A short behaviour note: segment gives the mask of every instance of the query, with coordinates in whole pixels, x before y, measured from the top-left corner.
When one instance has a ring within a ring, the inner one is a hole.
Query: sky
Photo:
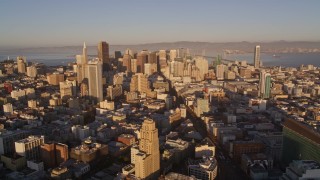
[[[102,40],[106,41],[110,44],[134,44],[164,42],[188,41],[223,42],[237,42],[242,41],[263,42],[283,40],[292,41],[320,41],[320,0],[314,0],[225,0],[221,1],[207,0],[56,0],[52,1],[38,0],[0,0],[0,47],[44,47],[82,45],[85,40],[88,45],[93,45]]]

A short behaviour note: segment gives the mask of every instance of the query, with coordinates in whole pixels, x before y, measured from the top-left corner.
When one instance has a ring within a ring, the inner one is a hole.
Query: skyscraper
[[[150,52],[148,55],[148,63],[153,64],[157,64],[157,56],[156,52]]]
[[[87,54],[87,50],[85,42],[84,41],[83,50],[82,59],[82,63],[80,64],[86,64],[88,61]]]
[[[208,65],[208,61],[203,57],[196,57],[195,60],[195,64],[196,66],[199,70],[201,78],[201,80],[204,80],[205,75],[208,73],[209,66]]]
[[[217,65],[216,68],[216,74],[217,80],[223,80],[224,79],[225,65],[223,64],[219,64],[221,65]]]
[[[254,67],[258,69],[259,67],[260,69],[260,47],[258,44],[256,47],[255,45],[254,54]]]
[[[173,49],[171,50],[170,51],[170,61],[173,61],[177,56],[177,50]]]
[[[167,65],[167,54],[166,50],[159,50],[159,54],[158,52],[159,58],[159,64],[158,62],[159,66],[160,69],[166,67]]]
[[[134,154],[134,158],[135,170],[135,175],[137,178],[146,179],[155,179],[159,176],[160,164],[160,154],[159,147],[158,130],[155,126],[155,122],[154,121],[150,119],[146,119],[143,123],[140,131],[139,150]]]
[[[85,73],[86,68],[87,67],[85,67],[88,61],[87,58],[87,51],[85,41],[84,44],[83,49],[83,53],[82,55],[78,55],[76,56],[77,64],[77,78],[78,84],[81,84],[83,80],[85,77],[86,71]]]
[[[271,86],[271,76],[270,74],[265,72],[263,69],[260,73],[259,88],[260,97],[263,98],[270,98]]]
[[[102,73],[102,62],[98,60],[100,59],[94,59],[96,60],[89,61],[87,65],[86,64],[87,69],[86,72],[86,76],[84,76],[88,79],[89,95],[91,99],[92,97],[95,102],[101,102],[103,99],[103,92]]]
[[[26,57],[20,56],[18,56],[17,59],[18,73],[25,74],[26,70]]]
[[[127,54],[124,54],[124,55],[122,59],[122,64],[124,71],[129,72],[133,71],[131,69],[131,59],[132,59],[131,55]]]
[[[147,59],[148,55],[143,51],[141,52],[137,55],[137,72],[140,73],[144,73],[144,64],[147,63]]]
[[[117,60],[122,57],[121,51],[116,51],[115,50],[114,55],[115,60]]]
[[[98,57],[103,63],[103,69],[104,71],[108,69],[110,66],[109,49],[109,44],[104,41],[100,41],[102,42],[99,42],[98,47]]]

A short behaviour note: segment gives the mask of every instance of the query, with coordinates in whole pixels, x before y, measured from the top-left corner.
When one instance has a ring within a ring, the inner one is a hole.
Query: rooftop
[[[19,141],[16,142],[18,143],[26,143],[34,141],[41,139],[44,139],[44,136],[28,136],[27,138],[19,140]]]

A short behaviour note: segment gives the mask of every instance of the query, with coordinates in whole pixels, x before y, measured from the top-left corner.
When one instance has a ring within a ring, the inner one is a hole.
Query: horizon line
[[[261,43],[270,43],[285,42],[292,43],[297,42],[320,43],[320,40],[312,40],[314,41],[306,40],[284,40],[264,41],[220,41],[213,42],[209,41],[189,41],[185,40],[187,41],[173,41],[159,42],[141,43],[129,44],[111,44],[106,41],[109,45],[110,46],[134,46],[154,44],[179,43],[210,43],[214,44],[221,43],[256,43],[257,45]],[[3,50],[10,49],[28,49],[47,48],[57,48],[72,47],[76,47],[83,46],[80,44],[78,45],[57,45],[41,46],[19,47],[20,46],[15,47],[11,46],[12,47],[0,47],[0,51],[2,48]],[[92,45],[93,44],[85,45],[88,47],[92,47],[97,46],[98,43],[103,41],[105,40],[100,40],[102,41],[98,41],[96,44]]]

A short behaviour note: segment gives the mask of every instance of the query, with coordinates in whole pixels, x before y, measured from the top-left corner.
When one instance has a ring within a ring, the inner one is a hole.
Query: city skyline
[[[245,1],[228,0],[223,2],[182,0],[178,1],[150,1],[146,0],[132,1],[127,0],[119,1],[49,1],[32,0],[0,2],[0,179],[76,179],[99,180],[107,179],[122,180],[182,180],[281,179],[320,179],[320,37],[320,27],[316,18],[320,16],[320,0],[303,2],[296,0]]]
[[[117,2],[100,2],[96,3],[80,1],[71,1],[61,3],[45,2],[35,0],[26,2],[2,2],[0,8],[0,18],[2,25],[0,32],[0,47],[42,47],[75,45],[86,41],[90,46],[104,38],[110,44],[137,44],[161,42],[192,41],[217,42],[228,42],[251,41],[265,42],[281,40],[294,41],[320,41],[316,39],[320,26],[315,23],[320,14],[317,10],[318,1],[299,2],[299,1],[244,2],[230,1],[217,3],[209,1],[196,2],[188,1],[180,2],[162,1],[161,3],[144,1],[140,3],[127,1]]]

